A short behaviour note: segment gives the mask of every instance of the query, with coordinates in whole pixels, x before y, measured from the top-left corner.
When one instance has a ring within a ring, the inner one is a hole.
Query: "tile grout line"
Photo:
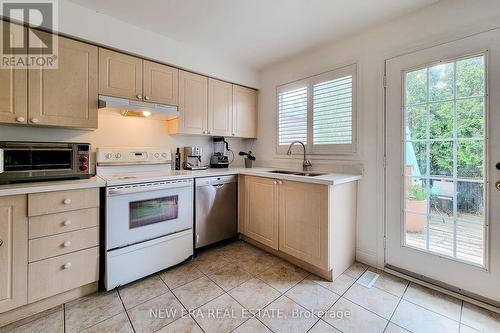
[[[401,303],[401,302],[403,299],[404,294],[405,294],[409,287],[410,283],[407,283],[405,289],[399,298],[398,304],[397,304],[386,325],[384,329],[384,332],[392,321],[391,321],[398,308]],[[400,327],[399,325],[395,324],[396,326]],[[407,329],[405,328],[401,327],[404,329]]]
[[[121,302],[125,313],[134,333],[136,332],[135,328],[133,324],[126,308],[124,303],[123,302],[122,298],[117,287],[116,293],[117,293],[119,298]],[[141,304],[143,304],[142,302]]]

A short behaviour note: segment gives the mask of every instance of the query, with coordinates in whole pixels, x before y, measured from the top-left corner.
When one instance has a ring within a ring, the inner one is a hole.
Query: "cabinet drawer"
[[[37,216],[29,218],[29,237],[30,239],[53,235],[71,231],[79,230],[85,228],[94,227],[99,225],[99,209],[97,207],[85,209],[65,212],[53,214]]]
[[[92,248],[65,255],[44,260],[29,264],[28,295],[28,302],[33,302],[66,291],[94,282],[98,280],[99,252],[98,247]]]
[[[83,189],[63,191],[59,191],[31,194],[28,195],[28,216],[34,216],[48,214],[73,210],[86,208],[97,207],[99,206],[99,188],[91,188],[89,189]]]
[[[32,240],[29,241],[29,262],[31,262],[77,251],[99,245],[99,227],[94,227],[92,228],[84,229],[52,236],[45,237]]]

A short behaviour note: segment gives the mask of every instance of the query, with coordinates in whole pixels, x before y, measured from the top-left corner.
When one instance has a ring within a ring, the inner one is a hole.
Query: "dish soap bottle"
[[[181,168],[181,159],[180,148],[177,148],[175,156],[175,170],[180,170]]]

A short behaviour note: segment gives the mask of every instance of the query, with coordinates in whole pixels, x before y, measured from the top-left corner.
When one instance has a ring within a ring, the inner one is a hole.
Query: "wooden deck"
[[[454,225],[453,220],[447,220],[437,216],[431,218],[429,229],[429,244],[428,251],[452,257],[479,265],[484,265],[484,225],[478,223],[458,221],[457,225],[456,256],[453,252],[454,242]],[[406,242],[408,246],[414,247],[425,250],[427,249],[426,239],[427,229],[422,232],[408,232],[406,235]]]

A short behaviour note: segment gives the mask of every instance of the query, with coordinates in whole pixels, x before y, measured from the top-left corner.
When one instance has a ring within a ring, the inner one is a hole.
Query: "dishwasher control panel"
[[[238,181],[237,175],[231,175],[227,176],[215,176],[200,178],[196,178],[196,186],[197,186],[218,185],[232,183],[234,183]]]

